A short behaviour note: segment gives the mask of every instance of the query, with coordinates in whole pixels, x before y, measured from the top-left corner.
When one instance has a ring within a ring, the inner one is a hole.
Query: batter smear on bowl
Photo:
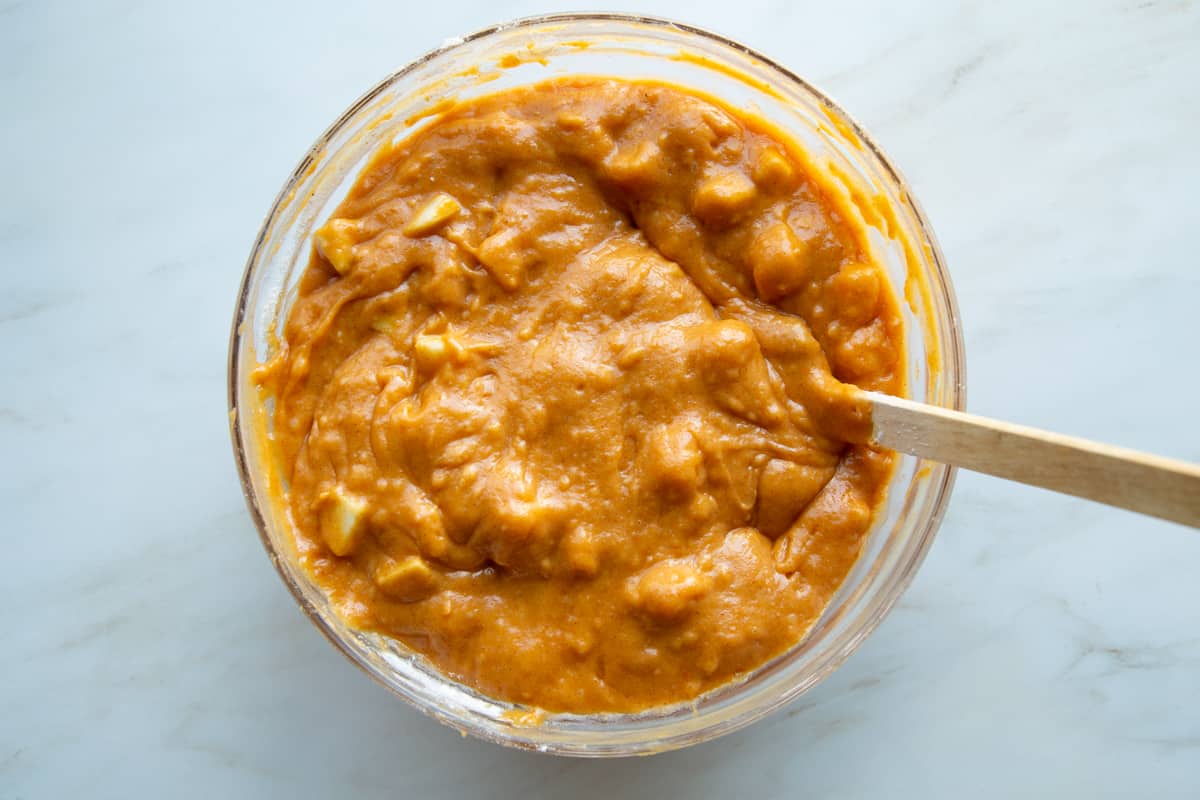
[[[314,253],[287,318],[279,351],[257,374],[274,402],[272,435],[288,481],[283,490],[302,564],[352,625],[397,637],[446,673],[492,697],[568,713],[632,711],[691,699],[779,656],[801,640],[853,566],[891,474],[894,456],[859,445],[865,414],[849,384],[898,394],[903,389],[904,340],[895,295],[857,227],[793,146],[756,119],[677,87],[656,83],[570,77],[460,103],[421,131],[376,152],[332,218],[314,234]]]

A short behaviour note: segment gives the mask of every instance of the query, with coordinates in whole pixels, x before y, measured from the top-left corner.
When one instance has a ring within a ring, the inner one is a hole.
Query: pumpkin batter
[[[301,561],[350,624],[400,638],[446,673],[490,696],[557,712],[630,711],[687,700],[761,665],[799,642],[851,569],[891,473],[893,456],[858,445],[867,416],[846,383],[897,394],[903,387],[902,328],[893,294],[862,239],[797,152],[762,123],[680,88],[656,83],[570,77],[458,104],[422,131],[376,153],[334,215],[314,236],[314,253],[289,314],[279,352],[258,374],[274,401],[274,437],[288,479],[285,496]]]

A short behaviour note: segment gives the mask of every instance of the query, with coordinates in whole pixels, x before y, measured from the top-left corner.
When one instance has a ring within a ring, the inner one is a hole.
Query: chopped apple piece
[[[458,215],[462,210],[462,205],[453,197],[443,192],[439,192],[417,210],[409,220],[403,230],[404,234],[411,238],[419,238],[433,233]]]
[[[795,170],[787,158],[774,148],[764,148],[758,157],[753,168],[753,177],[755,182],[765,188],[775,191],[783,191],[790,188],[795,178]]]
[[[705,223],[712,226],[721,227],[731,224],[749,205],[754,199],[756,192],[755,184],[741,172],[731,170],[718,173],[706,179],[696,188],[693,198],[693,212]]]
[[[330,220],[314,233],[314,243],[318,251],[334,268],[339,274],[344,275],[352,268],[354,261],[355,236],[358,230],[357,223],[352,220],[335,218]]]
[[[409,555],[390,565],[381,569],[376,573],[375,582],[382,591],[392,597],[403,602],[415,602],[428,598],[437,588],[438,575],[419,555]]]
[[[467,357],[467,349],[459,339],[451,334],[420,334],[415,337],[414,344],[414,353],[418,368],[426,372],[433,372],[446,363],[463,363]]]
[[[339,485],[322,495],[320,502],[320,523],[322,535],[331,551],[337,556],[346,556],[352,553],[357,546],[364,532],[368,503],[364,498],[348,492]]]

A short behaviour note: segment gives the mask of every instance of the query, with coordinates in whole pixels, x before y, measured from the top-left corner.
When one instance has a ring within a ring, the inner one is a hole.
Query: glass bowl
[[[955,470],[909,456],[900,457],[885,506],[878,515],[858,561],[820,619],[800,644],[748,675],[690,702],[633,714],[542,714],[491,699],[445,676],[398,641],[350,628],[336,615],[323,593],[297,563],[288,517],[278,489],[286,483],[269,441],[271,400],[255,388],[250,373],[271,353],[311,250],[311,234],[336,208],[366,160],[385,140],[411,135],[451,102],[568,73],[657,79],[691,88],[752,111],[801,143],[816,167],[837,178],[869,231],[869,238],[901,301],[906,331],[908,393],[915,400],[955,408],[964,405],[964,353],[953,292],[934,235],[903,178],[864,131],[828,97],[782,67],[742,45],[715,34],[671,21],[619,14],[561,14],[513,21],[447,43],[382,81],[353,104],[315,143],[284,185],[254,244],[239,292],[230,345],[229,396],[233,445],[244,493],[265,548],[299,605],[323,634],[367,674],[418,709],[464,733],[511,746],[569,755],[612,756],[659,752],[706,741],[741,728],[788,703],[826,677],[848,657],[894,605],[922,562],[946,508]]]

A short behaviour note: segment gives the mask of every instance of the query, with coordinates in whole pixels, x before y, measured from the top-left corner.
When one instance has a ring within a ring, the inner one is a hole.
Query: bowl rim
[[[334,648],[375,682],[412,707],[464,734],[510,747],[577,756],[602,756],[658,753],[696,744],[740,730],[786,705],[836,671],[889,614],[918,573],[945,516],[957,472],[954,466],[940,465],[940,480],[929,486],[931,510],[927,524],[904,570],[896,577],[893,588],[840,646],[803,682],[796,681],[768,701],[726,721],[718,727],[627,747],[621,752],[589,752],[586,745],[578,749],[547,747],[528,740],[506,737],[484,726],[468,724],[463,718],[432,703],[416,701],[382,679],[329,625],[284,566],[268,534],[268,523],[254,487],[239,411],[241,398],[239,353],[248,330],[249,301],[258,262],[273,222],[298,185],[324,153],[327,143],[357,114],[397,82],[434,59],[456,51],[477,40],[506,32],[551,25],[593,22],[607,22],[663,28],[706,39],[755,60],[806,92],[849,129],[891,181],[903,189],[922,241],[928,249],[928,267],[937,279],[928,286],[944,306],[948,320],[947,336],[939,338],[944,372],[957,378],[946,385],[950,408],[966,409],[966,359],[958,303],[942,250],[923,207],[909,188],[909,182],[864,127],[826,93],[781,64],[742,42],[705,28],[659,16],[634,13],[580,11],[531,15],[493,24],[459,37],[452,37],[382,79],[351,103],[319,136],[291,172],[269,208],[255,238],[240,281],[232,323],[227,360],[227,406],[232,444],[242,492],[261,543],[276,571],[303,612]]]

